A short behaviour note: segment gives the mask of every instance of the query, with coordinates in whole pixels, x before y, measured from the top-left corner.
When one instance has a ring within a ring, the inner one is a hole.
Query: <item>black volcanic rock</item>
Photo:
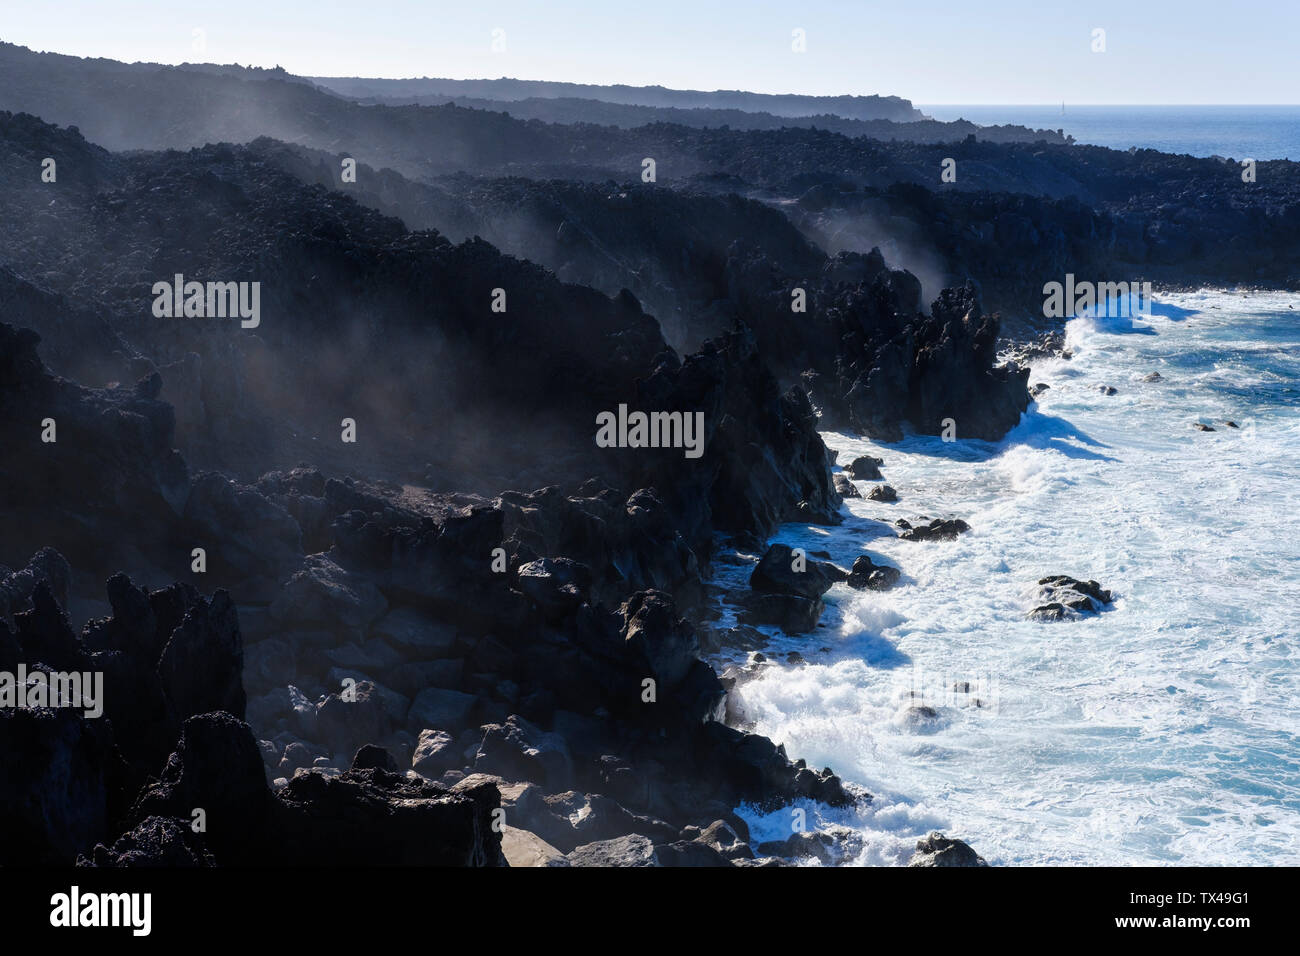
[[[189,603],[182,620],[172,631],[158,661],[157,672],[172,720],[178,723],[191,715],[220,710],[242,719],[246,703],[242,682],[243,662],[243,645],[236,612],[228,593],[219,589],[210,601],[197,596]]]
[[[981,857],[965,842],[947,837],[941,833],[935,831],[918,841],[915,851],[907,866],[914,867],[987,867],[987,862]]]
[[[153,816],[193,819],[196,808],[204,810],[205,824],[204,842],[218,862],[226,865],[255,862],[261,854],[258,844],[271,833],[273,805],[271,794],[267,787],[260,752],[246,724],[227,713],[215,712],[186,719],[175,751],[170,755],[157,781],[142,791],[131,813],[138,821]]]
[[[502,866],[501,834],[493,824],[493,811],[499,808],[499,793],[492,783],[454,793],[427,781],[414,780],[379,769],[352,769],[335,778],[312,772],[300,773],[277,796],[276,820],[285,859],[297,865],[322,867],[379,865],[434,866]]]
[[[52,548],[43,548],[33,556],[23,568],[3,575],[0,579],[0,620],[11,620],[14,613],[30,609],[32,596],[37,584],[44,582],[49,589],[52,597],[62,606],[67,607],[71,569],[65,558]]]
[[[561,617],[573,611],[586,600],[586,590],[590,587],[591,573],[584,565],[566,558],[553,560],[541,559],[521,565],[516,573],[520,589],[548,617]]]
[[[846,575],[842,570],[829,563],[810,559],[805,555],[795,556],[789,545],[775,544],[770,547],[756,566],[750,577],[750,588],[769,594],[790,595],[816,601],[835,583],[845,579]]]
[[[873,456],[859,456],[850,463],[849,472],[855,480],[881,480],[883,476],[880,471],[883,460]]]
[[[1048,145],[882,143],[815,128],[561,127],[456,107],[357,106],[275,71],[202,68],[151,70],[1,49],[0,104],[38,103],[51,120],[99,104],[85,128],[121,144],[195,146],[187,152],[114,154],[35,117],[0,113],[0,218],[12,224],[0,276],[0,317],[47,335],[52,370],[101,387],[84,388],[41,367],[35,333],[0,324],[0,510],[8,565],[54,545],[17,574],[0,573],[0,659],[104,671],[109,720],[49,725],[20,721],[4,746],[84,771],[84,792],[23,766],[0,792],[39,842],[63,826],[47,857],[113,863],[499,864],[494,809],[536,801],[537,835],[578,858],[693,864],[749,859],[733,809],[744,802],[769,811],[805,798],[845,806],[857,797],[830,770],[814,771],[769,739],[723,726],[727,687],[700,654],[720,647],[706,583],[720,534],[758,550],[784,522],[837,524],[843,495],[819,428],[848,429],[891,441],[911,432],[1000,440],[1028,407],[1027,371],[999,359],[1000,309],[1040,311],[1042,282],[1074,272],[1209,268],[1275,279],[1295,270],[1297,183],[1292,164],[1275,163],[1250,197],[1216,184],[1223,162]],[[772,548],[740,604],[742,622],[814,630],[835,567],[810,561],[816,583],[784,573],[791,555]],[[151,284],[180,272],[190,279],[260,282],[261,324],[153,316]],[[595,416],[620,407],[703,416],[699,449],[595,446]],[[75,632],[63,609],[101,595],[86,582],[108,578],[112,615]],[[982,174],[935,193],[933,169],[949,153]],[[1094,600],[1091,582],[1045,579],[1053,607]],[[860,557],[848,579],[853,586],[891,587],[900,573]],[[336,182],[340,148],[368,160],[356,185]],[[931,521],[903,537],[945,539],[968,529],[962,521]],[[295,143],[207,144],[261,135],[270,116]],[[626,184],[646,154],[658,157],[661,183]],[[688,838],[721,819],[737,834],[725,843]],[[886,251],[823,253],[874,246],[868,223],[889,224]],[[32,175],[44,155],[61,157],[58,185]],[[829,845],[810,836],[782,844],[792,856]],[[56,795],[46,819],[31,796],[47,784]],[[391,772],[409,764],[439,776],[441,784]],[[207,549],[207,578],[190,569],[192,547]],[[58,443],[39,441],[45,417],[58,420]],[[342,420],[356,421],[357,442],[341,440]]]
[[[1057,621],[1082,615],[1091,615],[1099,612],[1114,602],[1112,592],[1103,588],[1094,580],[1083,581],[1064,575],[1056,575],[1039,579],[1034,601],[1039,602],[1029,613],[1030,618],[1045,621]]]
[[[927,524],[914,527],[904,521],[899,522],[904,528],[899,537],[905,540],[916,541],[939,540],[953,540],[961,534],[970,530],[969,524],[960,519],[933,519]]]
[[[866,497],[870,500],[886,503],[893,503],[898,500],[897,491],[891,486],[886,484],[874,487]]]
[[[4,516],[7,547],[31,554],[48,545],[56,548],[77,567],[104,570],[136,553],[115,531],[123,515],[130,515],[135,539],[154,549],[171,541],[190,486],[185,463],[172,448],[172,411],[168,405],[129,388],[86,389],[48,374],[36,352],[37,334],[0,323],[0,440],[8,451],[0,465],[0,515]],[[54,442],[41,440],[52,420]],[[58,510],[60,520],[50,521],[51,510]]]
[[[502,865],[499,834],[492,825],[492,812],[500,804],[496,789],[491,784],[454,793],[427,782],[412,781],[375,765],[362,753],[358,765],[333,778],[309,770],[298,774],[275,796],[267,787],[257,745],[248,726],[224,713],[215,713],[188,719],[182,735],[159,780],[144,790],[131,813],[138,823],[110,849],[99,845],[88,857],[95,865],[160,864],[179,858],[228,865],[248,863],[319,866],[360,865]],[[171,820],[186,826],[202,818],[201,839],[180,838],[173,827],[156,821]]]
[[[0,709],[0,763],[6,768],[0,778],[0,864],[6,867],[68,865],[79,851],[106,837],[116,812],[114,790],[118,786],[111,727],[104,721],[86,718],[80,711],[48,708],[34,710],[7,708]]]
[[[743,592],[734,599],[740,608],[739,617],[741,624],[753,626],[774,626],[791,635],[808,633],[816,628],[824,607],[820,598],[810,598],[787,594],[776,594],[756,592]]]
[[[846,583],[856,589],[887,590],[895,585],[901,576],[900,570],[894,567],[874,564],[871,558],[865,554],[856,558]]]
[[[216,861],[205,845],[204,838],[193,829],[193,822],[175,818],[151,816],[145,819],[116,839],[110,847],[98,843],[89,854],[78,859],[78,866],[115,868],[146,867],[185,867],[216,866]]]

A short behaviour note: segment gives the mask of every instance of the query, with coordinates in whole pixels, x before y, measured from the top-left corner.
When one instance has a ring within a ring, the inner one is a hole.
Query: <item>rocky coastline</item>
[[[16,225],[0,257],[0,669],[51,687],[67,673],[103,675],[102,717],[49,700],[0,710],[0,865],[776,866],[851,861],[853,835],[793,829],[788,840],[753,840],[737,806],[776,810],[807,800],[844,808],[873,797],[728,718],[728,693],[744,675],[716,672],[707,659],[726,648],[753,651],[758,627],[810,633],[832,585],[884,591],[901,573],[863,557],[847,569],[769,542],[782,524],[837,525],[846,495],[894,505],[885,461],[836,462],[818,431],[841,428],[888,443],[910,432],[999,441],[1032,403],[1027,367],[1004,359],[1008,333],[1024,359],[1062,348],[1050,321],[1004,325],[985,300],[1030,311],[1040,277],[1077,261],[1162,268],[1191,258],[1223,277],[1251,258],[1236,247],[1227,259],[1185,208],[1117,211],[1118,194],[1161,162],[1051,144],[888,144],[816,130],[694,130],[663,124],[601,137],[601,153],[570,164],[567,184],[542,178],[591,133],[466,111],[437,113],[485,170],[473,183],[417,164],[429,132],[401,108],[372,114],[340,101],[292,146],[228,119],[231,143],[113,153],[71,128],[23,113],[0,113],[0,217]],[[918,222],[944,241],[946,282],[931,290],[879,250],[854,252],[834,221],[889,210],[899,235]],[[179,275],[260,284],[261,323],[253,330],[228,317],[149,315],[152,284]],[[671,447],[597,447],[598,416],[623,407],[702,417],[702,456]],[[1031,173],[1045,194],[930,193],[913,180],[951,148],[961,156]],[[1280,243],[1258,281],[1293,282],[1283,251],[1300,236],[1300,176],[1283,163],[1268,204],[1239,210],[1242,230]],[[361,126],[392,170],[366,168],[354,196],[323,173],[331,122]],[[743,594],[741,626],[721,627],[709,593],[722,542],[761,554]],[[690,190],[624,187],[592,177],[649,148],[693,178]],[[1057,576],[1042,579],[1042,620],[1102,612],[1111,597],[1098,583]],[[975,848],[936,832],[919,842],[911,866],[984,865]],[[898,534],[923,548],[969,530],[960,518],[898,519]],[[242,100],[246,80],[187,72],[179,101],[217,87]],[[532,204],[538,252],[493,210]],[[270,77],[272,101],[316,102],[310,86]],[[162,106],[119,136],[177,130]],[[1166,166],[1198,189],[1212,168],[1170,157]],[[64,108],[67,85],[12,87]],[[877,170],[858,184],[825,173],[851,161]],[[519,183],[506,174],[518,155],[540,157]],[[58,187],[39,178],[43,157],[58,157]]]

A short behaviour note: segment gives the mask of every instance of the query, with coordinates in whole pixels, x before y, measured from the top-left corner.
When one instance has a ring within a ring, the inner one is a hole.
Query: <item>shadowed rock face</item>
[[[819,276],[810,281],[784,280],[762,260],[734,264],[738,291],[763,353],[772,356],[782,375],[800,376],[821,413],[823,427],[854,429],[883,440],[899,440],[906,424],[923,433],[941,434],[950,418],[956,423],[956,436],[997,440],[1016,424],[1029,402],[1026,370],[1013,365],[998,366],[995,355],[1000,326],[996,317],[983,315],[974,285],[944,291],[925,316],[920,310],[920,284],[910,273],[887,270],[878,251],[866,256],[846,253],[826,262]],[[792,286],[807,293],[807,313],[791,314]]]
[[[268,475],[255,486],[232,487],[211,473],[192,478],[176,526],[214,538],[213,554],[251,580],[283,565],[276,588],[237,588],[252,628],[247,638],[230,593],[220,590],[209,600],[184,582],[150,592],[118,573],[106,585],[113,616],[89,622],[77,636],[57,600],[74,576],[59,553],[45,550],[2,582],[12,626],[0,634],[4,663],[31,662],[104,673],[106,722],[61,711],[22,713],[9,727],[1,759],[48,751],[56,765],[80,765],[86,784],[63,796],[38,834],[46,859],[65,862],[74,851],[95,865],[303,862],[499,864],[501,839],[488,820],[497,803],[495,786],[445,787],[484,770],[534,779],[551,789],[609,794],[620,820],[652,819],[665,845],[685,826],[705,829],[743,801],[771,807],[805,796],[840,804],[853,801],[830,771],[815,775],[760,737],[718,733],[725,691],[700,654],[698,637],[660,585],[697,600],[716,522],[708,503],[719,493],[737,532],[762,536],[794,512],[832,508],[828,457],[800,391],[781,395],[746,334],[736,333],[683,363],[666,362],[638,388],[712,408],[722,423],[706,440],[765,448],[762,460],[729,455],[664,496],[647,486],[627,496],[594,479],[569,496],[557,488],[490,499],[461,496],[416,500],[383,483],[339,481],[309,469]],[[87,390],[47,374],[36,355],[36,336],[0,326],[10,348],[0,399],[29,419],[28,401],[81,402],[82,415],[138,399],[119,390]],[[411,761],[411,735],[430,728],[446,734],[443,785],[391,773],[393,751]],[[112,474],[122,495],[156,488],[154,470],[122,467]],[[16,821],[30,819],[22,800],[41,782],[20,769],[5,800]],[[356,765],[338,776],[309,767],[315,757],[361,750]],[[612,471],[671,482],[673,467],[653,459]],[[127,461],[110,430],[97,435],[102,461]],[[188,552],[166,559],[175,538],[149,544],[157,560],[186,565]],[[21,469],[10,472],[12,487],[36,497]],[[267,771],[298,775],[272,793]],[[414,673],[413,699],[389,687]],[[206,812],[207,830],[187,830],[196,807]],[[47,492],[46,508],[85,508]],[[302,555],[304,539],[329,547],[325,554]],[[241,719],[247,710],[265,737],[260,743]],[[344,675],[357,681],[354,697],[337,690]],[[709,852],[678,849],[665,857],[680,860]],[[496,547],[506,552],[502,569],[491,569]],[[309,686],[313,703],[286,680]]]
[[[257,745],[248,726],[223,712],[187,719],[179,742],[157,781],[143,791],[127,819],[138,821],[110,847],[97,844],[82,862],[100,867],[172,862],[187,865],[297,865],[321,867],[378,865],[503,866],[499,833],[493,830],[491,816],[500,799],[492,784],[454,793],[424,780],[410,780],[382,768],[352,768],[336,777],[304,772],[273,796],[267,785]],[[195,837],[195,809],[203,810],[201,837]]]
[[[166,541],[172,537],[175,518],[184,505],[189,479],[184,461],[173,449],[173,417],[171,407],[156,398],[161,382],[156,376],[130,388],[86,389],[48,374],[35,351],[40,337],[33,331],[0,324],[0,439],[8,451],[0,465],[0,507],[6,514],[5,544],[14,553],[33,552],[49,543],[79,562],[83,557],[101,561],[105,551],[117,551],[118,562],[126,549],[115,544],[123,515],[129,515],[142,540]],[[52,520],[51,509],[60,509],[59,520]]]
[[[0,866],[34,866],[67,865],[77,853],[108,835],[115,809],[113,789],[116,782],[111,728],[105,723],[88,719],[72,710],[18,710],[0,708],[0,753],[5,763],[5,773],[0,779]]]
[[[628,292],[612,299],[563,283],[474,239],[455,246],[433,233],[406,233],[401,224],[303,183],[263,161],[257,150],[219,146],[193,152],[117,159],[89,150],[77,134],[18,117],[8,124],[9,151],[86,152],[90,185],[51,209],[39,189],[21,188],[1,199],[15,216],[45,222],[34,240],[17,242],[9,257],[33,273],[50,260],[77,262],[76,271],[46,273],[58,293],[109,312],[134,372],[162,371],[160,395],[181,410],[177,442],[190,460],[253,477],[271,467],[290,467],[304,453],[355,471],[359,457],[396,477],[423,479],[430,444],[450,451],[435,477],[461,487],[504,482],[492,473],[497,434],[537,483],[592,474],[585,457],[597,414],[630,399],[636,379],[649,379],[648,399],[697,403],[655,407],[694,412],[706,400],[701,379],[718,363],[687,357],[679,395],[660,384],[678,363],[654,322]],[[753,355],[731,348],[737,362],[761,365],[787,383],[813,371],[824,395],[813,398],[834,415],[847,403],[852,425],[883,437],[895,436],[906,421],[932,432],[959,400],[973,417],[968,434],[995,438],[1018,418],[1019,376],[992,368],[997,320],[982,316],[973,287],[941,297],[933,318],[920,313],[919,284],[909,274],[887,270],[880,256],[824,258],[772,211],[734,199],[682,198],[649,207],[675,206],[673,219],[649,218],[665,249],[650,256],[662,262],[682,242],[698,250],[670,274],[671,302],[726,301],[702,320],[676,316],[684,338],[700,341],[736,321],[754,329]],[[152,285],[179,275],[193,281],[259,282],[259,326],[245,330],[233,319],[154,317]],[[344,416],[355,421],[367,454],[358,457],[336,439]],[[622,213],[588,200],[586,216],[607,236]],[[162,245],[143,275],[135,249],[155,243],[159,221],[166,224]],[[36,315],[67,351],[65,327],[46,310]],[[731,231],[773,237],[724,249],[721,237]],[[808,294],[807,313],[791,313],[791,292],[797,286]],[[690,223],[716,221],[713,233],[688,242]],[[519,408],[527,406],[530,441],[519,430]],[[432,356],[444,373],[431,379],[425,372]],[[952,398],[941,393],[944,382],[960,384]],[[755,388],[754,372],[741,385]]]

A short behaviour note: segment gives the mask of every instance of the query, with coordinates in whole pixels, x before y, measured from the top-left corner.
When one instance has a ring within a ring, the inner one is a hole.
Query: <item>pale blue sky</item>
[[[497,77],[823,94],[898,94],[919,103],[1032,103],[1121,104],[1300,103],[1300,0],[1233,3],[1207,0],[978,0],[964,3],[921,0],[771,2],[767,0],[573,0],[548,4],[537,0],[386,0],[290,2],[267,0],[30,0],[0,0],[0,39],[41,50],[166,63],[201,61],[275,66],[306,75]],[[807,53],[791,52],[791,30],[806,30]],[[1093,29],[1106,30],[1106,53],[1091,52]],[[505,30],[506,52],[492,52],[492,30]],[[204,30],[205,51],[194,50],[194,30]]]

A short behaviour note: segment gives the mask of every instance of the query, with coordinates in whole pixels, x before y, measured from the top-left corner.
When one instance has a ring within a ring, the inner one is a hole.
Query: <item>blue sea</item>
[[[904,864],[920,836],[935,828],[964,839],[994,864],[1273,865],[1300,861],[1300,551],[1300,294],[1208,291],[1157,296],[1152,315],[1133,319],[1075,318],[1066,327],[1071,358],[1036,361],[1030,381],[1051,385],[1003,441],[992,443],[914,436],[890,445],[836,432],[823,435],[843,467],[860,454],[876,455],[900,499],[895,505],[850,498],[841,527],[786,525],[776,540],[811,551],[826,551],[844,568],[862,553],[903,570],[899,586],[883,593],[833,586],[822,625],[812,636],[774,637],[765,662],[735,689],[734,704],[746,721],[816,767],[828,766],[875,797],[851,812],[807,804],[809,824],[852,831],[861,864]],[[1027,619],[1037,579],[1054,573],[1096,580],[1115,594],[1113,607],[1096,616],[1050,624]],[[914,543],[896,538],[893,521],[953,515],[972,528],[954,541]],[[789,835],[789,811],[747,814],[757,840]],[[723,566],[743,589],[750,565]]]
[[[1300,105],[1230,106],[1117,106],[1074,105],[1067,103],[1048,105],[930,105],[917,107],[937,120],[952,121],[963,118],[980,125],[1017,124],[1039,129],[1062,129],[1081,143],[1120,149],[1145,148],[1200,157],[1217,155],[1233,158],[1300,160]]]

